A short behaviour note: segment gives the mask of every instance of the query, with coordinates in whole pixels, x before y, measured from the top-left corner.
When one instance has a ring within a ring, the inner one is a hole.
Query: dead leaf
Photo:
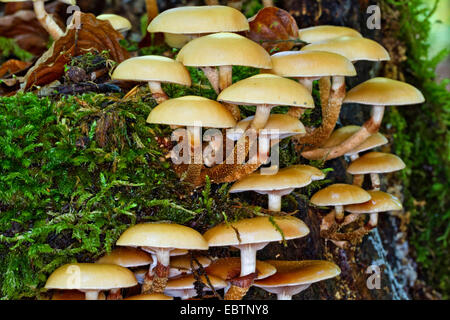
[[[298,40],[298,27],[295,20],[287,11],[274,7],[267,7],[262,9],[253,17],[249,20],[250,30],[248,33],[248,37],[254,41],[259,43],[270,53],[289,50],[293,48],[295,44],[293,41],[282,41],[285,40]]]
[[[30,66],[32,64],[29,62],[27,62],[14,59],[10,59],[2,64],[0,67],[0,77],[4,77],[10,75],[12,75],[24,70]]]
[[[120,33],[113,29],[109,22],[96,19],[93,14],[80,13],[80,29],[72,28],[62,37],[53,43],[52,47],[37,61],[35,66],[29,71],[25,77],[26,84],[24,90],[28,90],[34,86],[42,86],[61,78],[64,74],[65,65],[69,63],[72,57],[79,56],[91,52],[96,52],[109,51],[109,55],[110,59],[118,63],[122,62],[130,57],[129,53],[119,45],[119,41],[125,38]]]

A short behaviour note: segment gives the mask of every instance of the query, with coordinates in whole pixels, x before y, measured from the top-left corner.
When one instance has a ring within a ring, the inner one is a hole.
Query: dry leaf
[[[10,59],[4,63],[0,66],[0,77],[4,77],[10,75],[12,75],[24,70],[30,66],[31,64],[30,62],[26,62],[14,59]]]
[[[267,7],[262,9],[253,17],[249,19],[250,29],[247,36],[254,41],[259,43],[270,53],[281,51],[286,51],[292,49],[295,44],[293,41],[282,41],[285,40],[298,40],[298,27],[295,20],[287,11],[274,7]]]

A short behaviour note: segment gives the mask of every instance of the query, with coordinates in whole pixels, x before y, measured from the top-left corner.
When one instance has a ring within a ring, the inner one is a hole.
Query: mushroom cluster
[[[378,213],[402,209],[401,201],[381,190],[380,174],[402,170],[406,165],[395,155],[372,151],[388,141],[379,131],[385,107],[417,104],[424,101],[422,94],[410,84],[385,78],[373,78],[347,91],[345,78],[357,75],[353,62],[362,61],[389,61],[389,53],[377,42],[364,38],[355,30],[346,27],[318,26],[299,30],[299,39],[307,44],[298,51],[285,51],[271,55],[259,44],[241,34],[249,30],[248,20],[235,8],[215,5],[170,9],[158,15],[148,26],[149,33],[164,32],[166,44],[180,49],[175,59],[159,56],[143,56],[130,58],[117,66],[112,75],[113,80],[147,82],[157,106],[151,110],[147,120],[149,124],[168,125],[181,135],[181,142],[170,151],[171,160],[184,160],[173,165],[181,178],[197,187],[202,185],[207,175],[213,183],[234,182],[228,192],[234,193],[251,191],[268,196],[267,207],[260,216],[222,223],[207,230],[203,235],[189,227],[165,222],[136,224],[125,231],[116,242],[117,248],[95,263],[66,265],[56,270],[47,281],[46,288],[64,290],[58,297],[70,296],[67,290],[85,293],[86,299],[122,299],[124,287],[128,292],[139,291],[133,296],[127,293],[127,299],[169,299],[173,297],[188,299],[204,292],[224,291],[225,299],[242,299],[252,285],[277,295],[279,299],[288,299],[316,282],[339,276],[340,268],[332,262],[318,260],[296,261],[257,261],[257,252],[270,243],[306,237],[309,233],[309,227],[298,218],[283,212],[282,197],[325,178],[323,171],[305,163],[309,160],[328,160],[343,156],[352,161],[346,171],[353,176],[353,184],[336,183],[316,192],[309,201],[313,206],[333,208],[322,219],[320,230],[322,236],[344,249],[377,226]],[[167,82],[191,87],[191,78],[187,68],[201,68],[217,95],[216,100],[191,95],[171,99],[162,88]],[[371,118],[361,126],[346,126],[335,130],[341,108],[346,102],[372,106]],[[274,160],[279,142],[290,137],[294,140],[304,162],[281,168]],[[322,121],[319,127],[305,127],[301,121],[304,112],[315,107],[314,99],[316,80],[318,84]],[[232,83],[232,66],[244,66],[260,69],[260,74]],[[241,252],[239,257],[220,259],[208,253],[209,247],[235,247]],[[123,20],[110,15],[98,17],[110,21],[117,30],[126,31],[130,26]],[[345,232],[339,232],[364,216],[370,216],[364,226]],[[242,120],[240,106],[253,106],[255,115]],[[365,174],[370,174],[371,184],[369,190],[363,190]],[[205,139],[202,132],[205,128],[220,133]],[[277,106],[289,107],[287,113],[273,113]],[[267,174],[268,163],[272,170]],[[227,149],[231,141],[233,149]]]

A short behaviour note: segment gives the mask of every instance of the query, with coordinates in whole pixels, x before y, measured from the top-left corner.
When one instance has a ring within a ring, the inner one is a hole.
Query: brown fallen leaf
[[[93,14],[89,14],[78,12],[79,16],[80,28],[72,28],[62,37],[53,43],[52,47],[46,52],[42,56],[30,70],[25,77],[25,90],[29,90],[34,86],[43,86],[61,78],[64,74],[65,65],[69,63],[72,57],[79,56],[91,52],[96,52],[109,51],[109,55],[110,59],[118,63],[123,61],[130,57],[129,53],[125,49],[120,46],[119,41],[124,39],[122,35],[112,28],[111,24],[107,21],[98,20]]]
[[[287,11],[274,7],[267,7],[262,9],[253,17],[249,19],[250,30],[247,36],[254,41],[259,43],[270,53],[281,51],[287,51],[293,48],[295,44],[294,40],[298,41],[298,27],[295,20]],[[291,40],[289,41],[283,41],[285,40]]]
[[[12,75],[24,70],[30,66],[32,64],[29,62],[22,61],[15,59],[10,59],[2,64],[0,67],[0,78],[10,75]]]

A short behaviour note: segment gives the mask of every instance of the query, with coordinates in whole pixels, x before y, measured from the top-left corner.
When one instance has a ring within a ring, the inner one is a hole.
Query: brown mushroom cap
[[[383,106],[388,105],[396,105],[394,106],[417,104],[421,103],[425,101],[423,94],[418,89],[411,85],[403,82],[381,77],[377,77],[364,82],[351,89],[347,94],[344,103],[355,103],[369,105],[379,105]]]
[[[312,196],[310,202],[317,206],[333,206],[353,204],[366,202],[370,200],[370,194],[366,191],[358,186],[346,184],[333,184],[319,191]]]
[[[237,257],[230,257],[226,258],[222,258],[214,261],[211,265],[206,268],[207,275],[212,275],[220,278],[226,281],[233,279],[240,276],[241,270],[241,259]],[[256,265],[257,279],[263,279],[268,277],[276,273],[276,268],[272,265],[266,262],[257,260]]]
[[[282,235],[272,223],[269,217],[258,217],[254,218],[244,219],[229,224],[223,223],[216,226],[208,230],[204,235],[204,237],[208,242],[211,247],[217,246],[238,245],[257,243],[262,243],[274,241],[279,241],[283,240]],[[274,216],[273,220],[283,233],[286,240],[298,238],[305,236],[309,233],[309,230],[305,223],[299,219],[291,216],[279,217]],[[239,234],[239,239],[236,231],[237,230]]]
[[[268,71],[268,72],[285,77],[312,77],[335,76],[355,76],[356,72],[355,68],[351,61],[339,54],[325,51],[285,51],[273,54],[271,57],[272,61],[272,69]]]
[[[124,17],[114,14],[102,14],[96,17],[98,20],[109,21],[114,29],[120,32],[129,31],[132,27],[131,22],[127,19]]]
[[[136,267],[148,265],[153,262],[152,257],[147,253],[139,249],[135,248],[120,247],[116,248],[109,253],[100,258],[96,263],[105,264],[112,264],[119,265],[123,267]]]
[[[298,30],[299,34],[299,39],[308,43],[315,43],[319,42],[333,39],[345,36],[354,37],[363,37],[360,33],[354,29],[348,27],[328,25],[322,25],[320,26],[316,26],[304,28]]]
[[[332,147],[339,145],[349,138],[355,133],[359,131],[362,127],[354,125],[350,125],[348,126],[342,127],[334,131],[322,146],[323,148]],[[366,151],[388,143],[387,137],[378,132],[373,134],[357,147],[346,154],[346,155],[350,155]]]
[[[392,172],[401,170],[405,168],[405,163],[397,156],[393,154],[378,152],[369,152],[352,162],[347,169],[347,172],[354,175],[357,174],[382,173]]]
[[[310,284],[338,276],[341,272],[338,266],[333,263],[328,261],[316,260],[292,261],[288,261],[268,260],[267,262],[273,265],[277,270],[276,274],[264,279],[255,281],[254,285],[258,287],[270,287],[289,286],[306,284]]]
[[[169,223],[145,223],[135,225],[129,228],[121,235],[116,244],[119,246],[126,246],[135,247],[139,246],[146,247],[169,248],[173,248],[193,250],[208,250],[208,245],[207,243],[200,233],[193,229],[182,225]]]
[[[169,279],[167,283],[166,290],[177,290],[192,289],[194,288],[194,284],[196,280],[193,274],[188,275],[184,275],[179,277]],[[208,276],[209,280],[210,280],[213,287],[217,290],[225,288],[227,286],[227,282],[217,277],[213,276]],[[205,276],[201,276],[200,279],[206,286],[209,286]],[[206,291],[209,287],[205,287]]]
[[[333,52],[341,55],[352,61],[366,60],[371,61],[381,61],[390,60],[389,54],[386,49],[376,42],[370,39],[359,37],[342,37],[333,39],[307,45],[302,48],[301,51],[324,51]]]
[[[191,80],[190,75],[186,68],[181,63],[167,57],[152,55],[134,57],[126,60],[119,64],[115,69],[111,77],[114,80],[143,81],[149,82],[151,81],[169,83],[173,83],[187,86],[191,86]]]
[[[152,293],[150,294],[142,294],[129,297],[124,299],[125,300],[173,300],[173,297],[168,296],[160,293]]]
[[[232,33],[216,33],[195,39],[186,44],[180,51],[177,56],[177,60],[187,66],[198,67],[239,65],[257,68],[269,69],[272,66],[270,56],[264,48],[255,42],[245,37]]]
[[[184,126],[196,126],[200,123],[202,127],[223,128],[235,127],[236,123],[231,113],[221,104],[219,102],[202,97],[196,96],[183,96],[185,97],[176,98],[165,101],[154,108],[150,113],[147,120],[148,123]]]
[[[240,11],[228,6],[185,6],[166,10],[153,19],[147,28],[148,32],[165,32],[177,34],[196,34],[205,33],[228,32],[236,32],[249,30],[249,24],[246,18]]]
[[[83,263],[73,263],[64,265],[55,270],[48,278],[45,287],[47,289],[67,289],[90,290],[108,290],[135,286],[137,283],[136,279],[133,273],[126,268],[117,265],[107,264]]]
[[[307,89],[299,83],[293,80],[270,74],[260,74],[244,79],[235,83],[222,91],[216,100],[229,103],[243,105],[256,105],[291,106],[306,108],[314,108],[314,101],[311,95]]]
[[[362,214],[365,213],[372,213],[393,211],[402,210],[403,208],[400,200],[394,196],[390,194],[380,191],[368,191],[372,198],[367,202],[345,206],[345,211],[352,213]]]
[[[256,172],[244,177],[233,184],[229,191],[231,193],[250,191],[268,191],[281,190],[295,188],[300,188],[309,185],[312,181],[324,179],[325,177],[322,171],[314,167],[305,165],[295,165],[293,166],[281,169],[276,174],[270,175],[264,175],[259,172]]]

